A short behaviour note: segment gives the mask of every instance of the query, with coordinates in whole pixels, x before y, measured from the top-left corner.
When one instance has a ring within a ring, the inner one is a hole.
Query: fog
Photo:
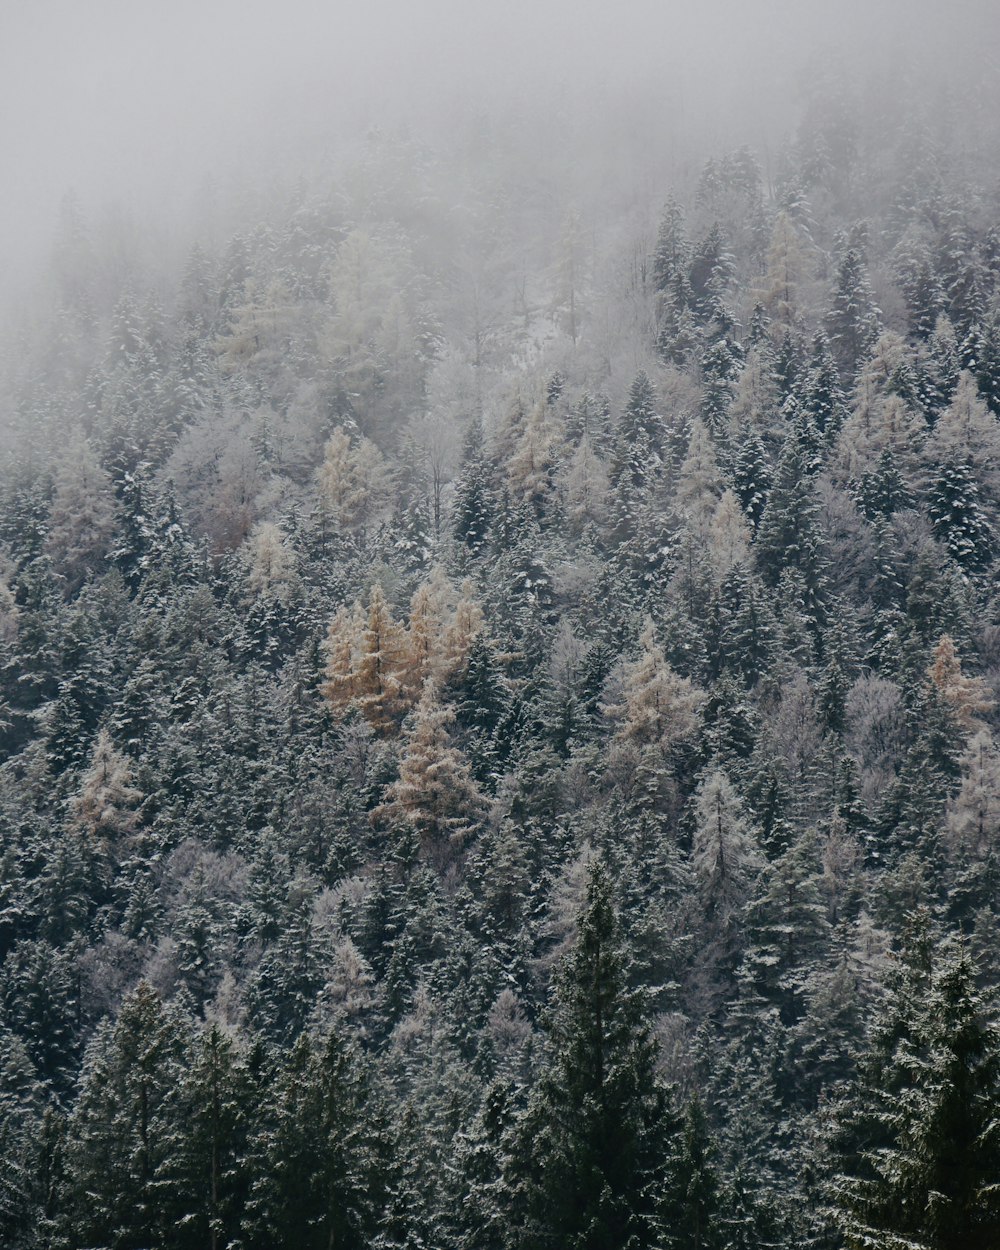
[[[7,0],[0,8],[0,144],[7,193],[0,211],[0,255],[10,292],[30,280],[51,239],[60,199],[71,187],[92,212],[114,205],[160,227],[182,222],[205,188],[315,171],[328,155],[371,126],[406,126],[431,140],[474,118],[514,117],[537,159],[567,121],[613,118],[603,143],[618,148],[622,135],[659,139],[658,159],[677,157],[687,145],[750,140],[759,146],[788,128],[798,100],[814,75],[906,67],[929,76],[996,79],[1000,12],[990,0],[946,4],[875,0],[821,6],[796,0],[720,0],[694,5],[673,0],[632,0],[615,5],[587,0],[516,0],[476,7],[456,0],[356,3],[173,0],[170,4],[131,0],[43,0],[30,4]],[[590,153],[597,165],[614,151]]]

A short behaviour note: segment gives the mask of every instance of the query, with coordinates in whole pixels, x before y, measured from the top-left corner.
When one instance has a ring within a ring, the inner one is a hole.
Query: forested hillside
[[[0,1243],[10,1247],[595,1250],[889,1247],[983,1250],[1000,1246],[1000,1036],[994,1023],[1000,972],[1000,751],[994,738],[1000,682],[1000,116],[981,82],[943,87],[903,77],[813,86],[777,147],[638,153],[615,118],[598,132],[554,116],[551,162],[522,157],[520,120],[463,122],[446,138],[373,130],[321,171],[200,208],[187,234],[65,198],[47,270],[4,343],[0,508]]]

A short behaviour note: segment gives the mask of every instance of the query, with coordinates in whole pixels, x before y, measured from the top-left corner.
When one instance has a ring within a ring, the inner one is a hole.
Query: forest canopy
[[[765,1246],[827,1250],[987,1250],[1000,1244],[998,917],[1000,913],[1000,609],[1000,129],[995,72],[923,75],[811,64],[804,87],[753,137],[595,90],[585,114],[544,112],[544,142],[516,107],[354,130],[292,176],[254,167],[171,222],[71,191],[0,348],[0,1237],[11,1248],[435,1247],[444,1250],[742,1250]]]

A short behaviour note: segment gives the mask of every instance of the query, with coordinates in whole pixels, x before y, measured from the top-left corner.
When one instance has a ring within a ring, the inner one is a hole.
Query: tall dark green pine
[[[812,344],[812,357],[803,395],[803,406],[827,443],[832,443],[847,417],[847,406],[838,371],[826,335],[821,331],[814,336]]]
[[[842,1111],[838,1128],[839,1168],[832,1185],[834,1218],[850,1250],[994,1250],[1000,1243],[1000,1139],[997,1134],[996,1107],[1000,1091],[1000,1035],[976,983],[978,973],[965,950],[948,951],[928,976],[920,971],[898,978],[886,1012],[874,1030],[871,1050],[861,1064],[856,1084]]]
[[[665,1245],[673,1250],[720,1250],[727,1244],[722,1221],[723,1197],[716,1150],[704,1109],[696,1094],[686,1106],[675,1158],[675,1171],[668,1200]]]
[[[765,581],[772,586],[777,584],[783,569],[790,566],[800,571],[811,594],[819,592],[822,569],[819,553],[819,534],[816,519],[817,506],[813,486],[810,455],[793,429],[786,440],[775,476],[775,481],[760,523],[755,546],[758,564]]]
[[[590,874],[575,946],[558,972],[548,1023],[549,1043],[546,1063],[521,1124],[511,1168],[513,1174],[512,1245],[537,1250],[640,1250],[661,1244],[660,1208],[668,1178],[668,1152],[675,1123],[655,1071],[655,1048],[638,993],[628,988],[628,966],[607,872],[596,860]]]
[[[879,328],[879,311],[875,305],[862,254],[857,248],[849,247],[839,261],[833,300],[826,321],[831,346],[842,376],[850,381],[874,344]]]
[[[663,421],[656,409],[656,394],[652,383],[645,372],[640,372],[632,383],[628,399],[622,414],[620,426],[621,433],[629,447],[633,447],[643,441],[647,442],[653,453],[658,454],[664,439]]]
[[[262,1051],[256,1045],[245,1052],[230,1033],[213,1023],[204,1027],[193,1049],[192,1061],[178,1085],[178,1114],[161,1174],[173,1201],[167,1209],[173,1229],[171,1244],[176,1250],[224,1250],[239,1240],[252,1178],[250,1147],[251,1127],[259,1125],[264,1112],[264,1080],[272,1075],[268,1066],[262,1063]]]
[[[123,1003],[116,1022],[103,1024],[90,1044],[84,1064],[80,1094],[69,1122],[66,1156],[65,1186],[60,1205],[65,1237],[70,1246],[100,1246],[115,1250],[141,1250],[165,1244],[167,1212],[173,1205],[173,1193],[161,1175],[176,1128],[176,1092],[187,1061],[181,1019],[166,1010],[155,990],[143,981]]]
[[[989,563],[995,550],[996,539],[987,514],[983,507],[979,489],[972,470],[967,463],[958,461],[941,465],[934,474],[930,492],[930,514],[936,536],[943,542],[950,556],[964,569],[978,569]]]
[[[274,1095],[273,1123],[262,1126],[261,1163],[247,1221],[248,1244],[254,1248],[295,1247],[305,1250],[361,1250],[372,1244],[386,1199],[384,1178],[376,1142],[377,1109],[356,1058],[334,1034],[318,1039],[303,1032],[292,1049]]]
[[[753,427],[749,427],[735,459],[733,471],[733,484],[738,498],[754,530],[758,528],[772,483],[772,475],[764,445],[758,433]]]

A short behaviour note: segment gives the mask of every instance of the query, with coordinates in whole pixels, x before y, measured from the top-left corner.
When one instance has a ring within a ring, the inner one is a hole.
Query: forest
[[[1000,729],[1000,95],[994,78],[873,80],[842,66],[809,75],[778,140],[650,151],[662,121],[552,115],[546,161],[529,155],[526,117],[469,115],[443,133],[373,127],[305,174],[207,192],[182,230],[65,194],[32,299],[8,321],[0,361],[0,1244],[13,1250],[803,1250],[995,1250],[1000,1244]]]

